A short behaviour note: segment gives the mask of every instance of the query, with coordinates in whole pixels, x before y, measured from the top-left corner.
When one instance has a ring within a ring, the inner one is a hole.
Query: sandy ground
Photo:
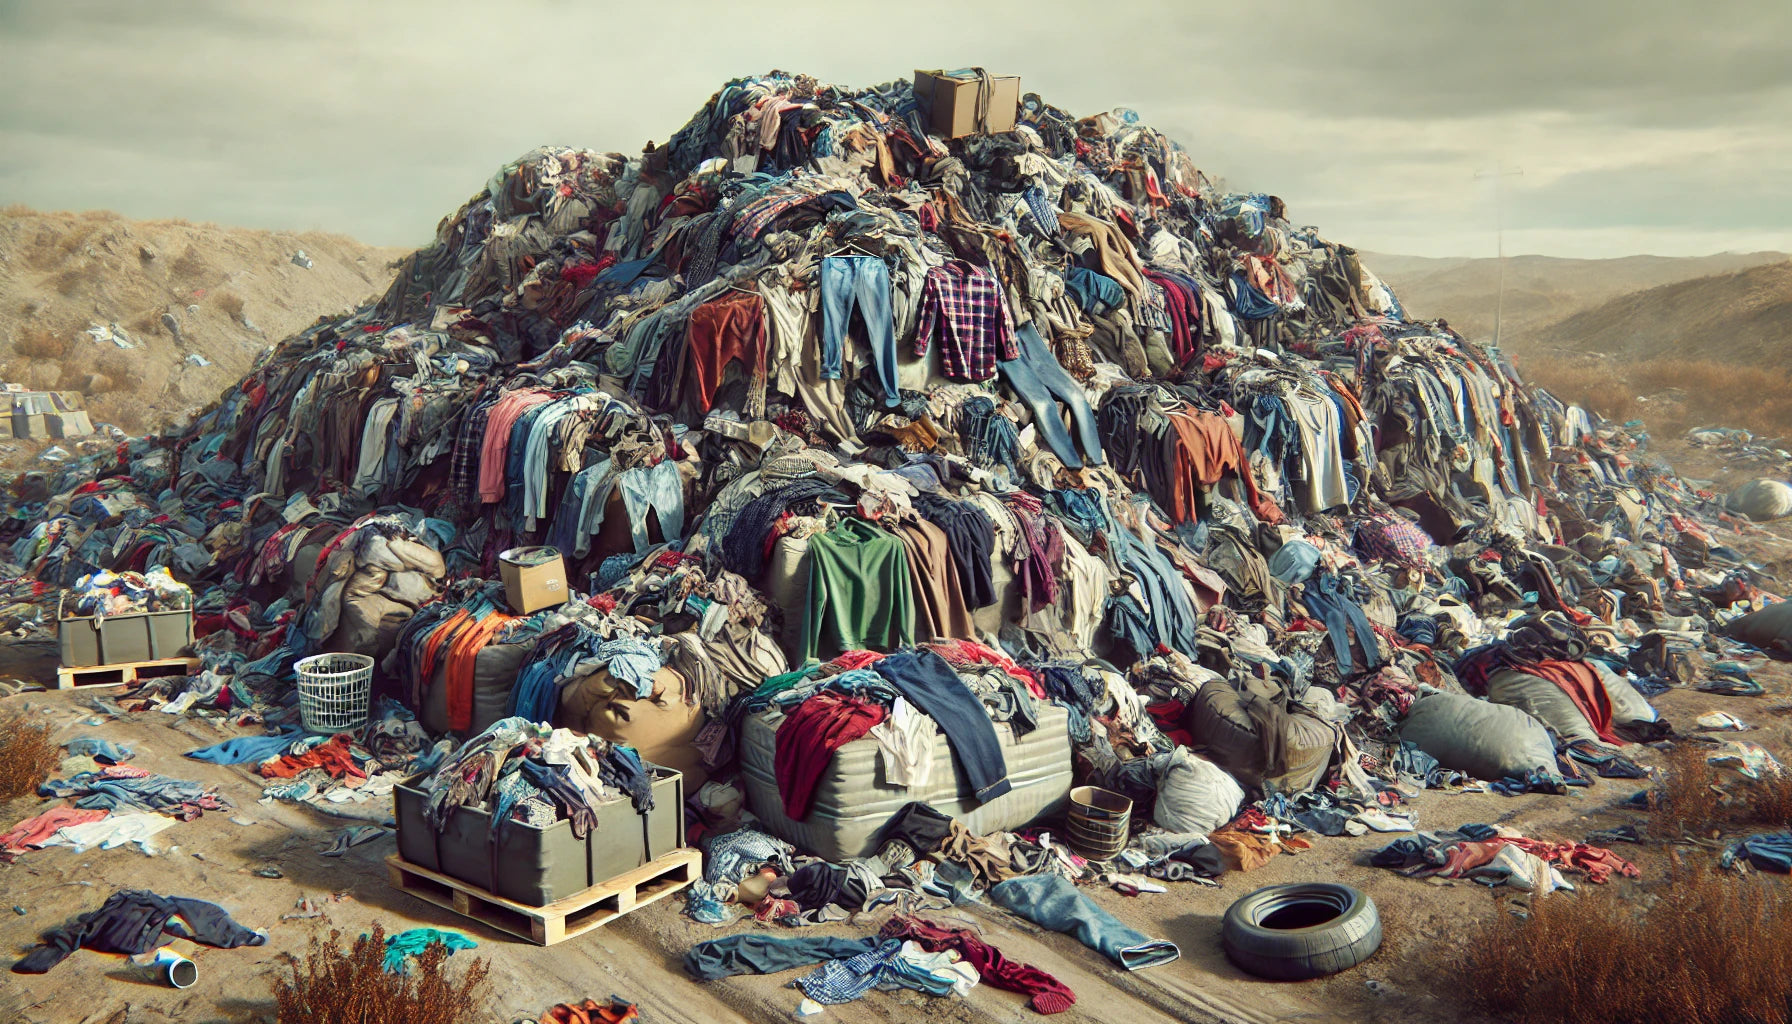
[[[30,946],[40,931],[99,904],[114,889],[137,887],[213,900],[270,937],[266,946],[219,951],[179,942],[199,965],[200,982],[183,993],[140,979],[120,959],[82,950],[45,976],[10,976],[0,987],[0,1021],[63,1022],[233,1022],[273,1019],[269,983],[282,958],[335,929],[354,936],[378,921],[390,932],[420,925],[461,930],[473,938],[493,966],[488,1020],[539,1014],[555,1002],[615,994],[639,1003],[648,1021],[732,1022],[789,1020],[800,994],[787,986],[797,973],[694,984],[679,966],[692,943],[737,930],[794,931],[748,922],[717,930],[688,920],[677,898],[654,904],[590,934],[547,949],[527,944],[388,888],[382,859],[395,848],[390,838],[355,848],[337,860],[318,855],[334,830],[353,823],[306,808],[259,804],[260,781],[246,769],[187,761],[182,753],[244,732],[232,726],[154,713],[96,724],[90,699],[113,691],[81,691],[8,697],[3,703],[54,724],[59,739],[92,733],[136,748],[136,766],[217,785],[236,808],[177,825],[157,837],[161,852],[149,857],[132,847],[77,855],[63,848],[32,852],[0,872],[0,945],[13,954]],[[1471,1020],[1439,959],[1466,925],[1525,902],[1529,895],[1467,882],[1429,883],[1368,866],[1368,855],[1394,837],[1374,836],[1317,839],[1314,850],[1280,857],[1255,872],[1227,874],[1220,889],[1180,883],[1167,893],[1128,898],[1110,890],[1087,890],[1094,900],[1145,933],[1177,942],[1183,957],[1172,965],[1127,975],[1067,936],[1048,933],[992,907],[965,908],[939,917],[968,923],[1011,957],[1048,969],[1076,991],[1079,1003],[1062,1021],[1396,1022]],[[1362,966],[1327,979],[1302,983],[1265,983],[1227,963],[1218,944],[1221,917],[1231,902],[1263,884],[1330,879],[1358,886],[1375,900],[1385,921],[1383,950]],[[1422,828],[1448,828],[1471,822],[1507,823],[1540,838],[1584,840],[1591,830],[1642,820],[1641,812],[1620,807],[1644,782],[1600,780],[1567,796],[1428,793],[1412,804]],[[1762,661],[1755,672],[1771,692],[1762,698],[1723,697],[1676,689],[1654,700],[1684,734],[1704,710],[1729,710],[1753,727],[1741,736],[1783,756],[1792,746],[1792,719],[1771,711],[1792,689],[1788,665]],[[856,1003],[828,1009],[827,1017],[856,1024],[926,1015],[964,1022],[1037,1020],[1019,996],[982,985],[965,1001],[875,991]],[[1616,847],[1644,871],[1641,881],[1616,880],[1607,887],[1632,898],[1665,884],[1671,856],[1715,858],[1713,848],[1657,843]],[[0,665],[0,674],[50,679],[53,663],[39,648],[36,661]],[[281,920],[305,896],[323,903],[327,918]],[[5,825],[37,812],[41,802],[28,798],[0,808]],[[829,928],[853,936],[874,931],[882,914]],[[1634,746],[1626,752],[1645,764],[1660,764],[1662,751]],[[1783,556],[1787,546],[1775,538],[1755,551]],[[269,880],[251,872],[271,864],[285,876]]]
[[[678,966],[690,944],[723,933],[684,918],[675,899],[655,904],[594,933],[546,949],[529,945],[387,888],[381,859],[394,848],[390,839],[362,845],[338,860],[319,856],[333,830],[351,823],[304,808],[256,803],[260,787],[247,770],[188,761],[180,753],[237,734],[235,727],[152,714],[92,726],[91,691],[11,697],[6,702],[56,724],[60,739],[90,732],[134,747],[143,768],[213,783],[237,806],[164,831],[156,857],[127,848],[78,855],[63,849],[35,851],[0,871],[0,908],[23,907],[23,913],[0,913],[0,940],[11,953],[24,950],[41,930],[100,903],[115,888],[137,887],[219,901],[246,925],[269,931],[267,946],[218,951],[181,942],[199,966],[201,981],[183,993],[141,980],[118,958],[82,951],[45,976],[8,976],[10,995],[30,1022],[105,1021],[128,1005],[126,1020],[216,1022],[272,1019],[268,983],[283,955],[336,928],[356,935],[378,920],[390,931],[422,925],[466,931],[493,962],[491,1020],[538,1013],[556,1001],[615,993],[639,1003],[651,1021],[786,1020],[799,995],[785,986],[793,974],[693,984]],[[1128,975],[1066,936],[1047,933],[991,907],[956,912],[1009,955],[1041,966],[1070,984],[1080,1001],[1065,1021],[1431,1021],[1463,1018],[1447,982],[1426,961],[1463,924],[1527,897],[1470,883],[1431,884],[1367,866],[1366,857],[1390,837],[1373,836],[1323,839],[1310,851],[1277,859],[1258,871],[1226,876],[1220,889],[1174,884],[1169,893],[1128,898],[1107,890],[1090,891],[1095,900],[1147,934],[1175,940],[1184,956],[1173,965]],[[1366,965],[1317,983],[1279,984],[1255,981],[1227,963],[1218,947],[1219,920],[1230,902],[1262,884],[1317,879],[1341,881],[1362,888],[1377,902],[1386,923],[1387,946]],[[1423,827],[1449,827],[1477,820],[1519,825],[1530,836],[1582,839],[1589,830],[1640,819],[1639,813],[1615,808],[1640,785],[1626,780],[1602,780],[1569,796],[1426,795],[1414,804]],[[911,993],[875,993],[829,1014],[845,1021],[898,1020],[923,1012],[964,1020],[1017,1021],[1035,1017],[1020,997],[984,986],[965,1001],[934,1000]],[[1783,752],[1792,729],[1765,709],[1774,698],[1728,698],[1676,690],[1656,700],[1668,718],[1688,728],[1699,711],[1724,707],[1757,728],[1744,736]],[[1618,849],[1644,869],[1643,881],[1611,883],[1641,891],[1665,875],[1669,847],[1652,844]],[[323,903],[325,919],[282,921],[305,896]],[[24,799],[4,808],[9,822],[35,812],[38,802]],[[862,935],[882,920],[875,914],[833,930]],[[1776,695],[1786,692],[1782,665],[1764,673]],[[285,877],[259,878],[252,870],[272,865]],[[1658,760],[1657,751],[1633,748],[1641,761]],[[767,928],[751,922],[724,931]]]

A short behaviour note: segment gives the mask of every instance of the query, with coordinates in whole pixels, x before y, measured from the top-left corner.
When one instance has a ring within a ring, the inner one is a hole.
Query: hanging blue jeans
[[[1104,460],[1093,413],[1081,388],[1057,360],[1032,324],[1028,323],[1015,329],[1020,358],[997,363],[1003,378],[1031,413],[1043,439],[1068,469],[1080,469],[1084,464],[1064,424],[1064,409],[1068,409],[1089,464],[1102,465]]]
[[[823,313],[820,376],[823,380],[842,379],[843,344],[855,304],[866,325],[867,339],[887,406],[897,405],[900,399],[896,373],[896,348],[891,300],[892,288],[888,266],[880,259],[869,256],[832,256],[823,258],[820,271]]]
[[[1118,521],[1110,519],[1111,527],[1105,534],[1122,569],[1137,578],[1150,605],[1150,628],[1158,643],[1192,657],[1196,655],[1196,638],[1200,621],[1179,572],[1153,543],[1143,541]]]
[[[610,493],[615,480],[613,473],[613,460],[605,458],[577,472],[568,482],[552,524],[548,544],[575,558],[582,558],[589,552],[591,536],[601,527]]]
[[[684,506],[682,481],[675,462],[666,460],[648,469],[637,469],[621,474],[616,480],[629,521],[635,552],[639,554],[647,551],[649,547],[646,514],[650,508],[655,512],[662,535],[668,543],[682,538],[684,523]]]
[[[1325,623],[1341,673],[1347,676],[1355,669],[1350,644],[1350,631],[1354,630],[1365,656],[1366,668],[1373,669],[1380,665],[1376,635],[1361,608],[1347,592],[1336,574],[1328,573],[1314,578],[1304,592],[1302,600]]]

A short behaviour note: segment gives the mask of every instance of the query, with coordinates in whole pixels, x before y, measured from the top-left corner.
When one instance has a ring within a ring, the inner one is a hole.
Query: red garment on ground
[[[301,754],[291,754],[260,764],[259,771],[262,776],[272,778],[291,778],[310,768],[323,768],[334,780],[349,776],[365,779],[366,773],[356,766],[350,751],[353,736],[343,732]]]
[[[637,1006],[612,997],[611,1002],[607,1005],[588,998],[577,1004],[557,1004],[546,1013],[541,1020],[555,1024],[622,1024],[639,1019]]]
[[[778,728],[775,741],[774,770],[786,814],[798,822],[807,816],[815,790],[835,751],[847,743],[863,737],[886,717],[887,710],[884,706],[828,691],[811,697],[795,708]]]
[[[1011,960],[968,930],[945,928],[911,915],[896,915],[885,924],[879,934],[880,939],[911,939],[930,953],[953,948],[977,971],[983,981],[999,988],[1031,996],[1030,1007],[1042,1014],[1053,1014],[1069,1010],[1076,1002],[1075,994],[1068,986],[1040,968]]]
[[[1614,873],[1631,878],[1640,877],[1640,869],[1616,855],[1611,850],[1580,843],[1558,842],[1522,837],[1495,837],[1484,840],[1455,843],[1447,849],[1444,863],[1435,873],[1443,877],[1462,877],[1465,873],[1493,862],[1501,846],[1511,845],[1537,856],[1546,862],[1565,869],[1583,872],[1595,884],[1604,884]]]
[[[1549,680],[1571,698],[1602,741],[1620,747],[1625,741],[1613,732],[1613,714],[1610,698],[1596,670],[1585,661],[1544,660],[1539,662],[1513,666],[1516,670]]]
[[[97,821],[105,818],[110,812],[104,809],[81,809],[68,806],[58,806],[35,816],[24,819],[4,833],[0,833],[0,854],[11,855],[22,853],[27,849],[39,847],[62,827]]]
[[[1555,842],[1521,837],[1503,840],[1508,844],[1517,846],[1551,863],[1586,873],[1591,881],[1602,885],[1614,873],[1631,878],[1640,877],[1640,869],[1608,849],[1591,846],[1583,843]]]

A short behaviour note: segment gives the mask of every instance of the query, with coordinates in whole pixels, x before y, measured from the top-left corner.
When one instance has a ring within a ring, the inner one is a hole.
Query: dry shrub
[[[71,224],[57,243],[57,247],[64,256],[72,256],[86,246],[97,229],[91,225],[75,225]]]
[[[74,295],[88,278],[89,272],[87,268],[78,266],[67,268],[57,273],[52,280],[52,285],[58,294],[67,297]]]
[[[1792,774],[1770,774],[1754,781],[1707,763],[1705,750],[1684,744],[1670,752],[1661,784],[1651,795],[1650,835],[1663,839],[1743,827],[1785,828],[1792,820]]]
[[[1623,889],[1599,890],[1589,885],[1576,893],[1532,897],[1528,920],[1500,911],[1493,920],[1467,928],[1460,945],[1444,956],[1452,986],[1490,1012],[1521,1024],[1738,1024],[1786,1020],[1792,995],[1792,891],[1773,879],[1724,875],[1707,866],[1676,868],[1657,896],[1643,903],[1624,900]]]
[[[489,969],[489,960],[473,958],[456,979],[444,969],[450,951],[438,942],[409,964],[407,974],[387,973],[383,967],[385,938],[382,926],[376,923],[370,935],[361,935],[346,953],[339,945],[342,932],[333,929],[327,943],[313,937],[303,963],[289,953],[286,958],[290,976],[276,976],[272,985],[278,1024],[364,1024],[413,1021],[434,1024],[468,1024],[486,1019],[478,1014]]]
[[[19,355],[30,359],[59,360],[67,355],[72,345],[71,339],[40,326],[29,326],[21,329],[13,344],[14,351]]]
[[[62,391],[75,391],[87,395],[104,389],[95,385],[100,383],[96,377],[85,369],[76,361],[72,360],[61,363],[59,366],[48,366],[44,368],[55,372],[35,374],[36,388],[43,389],[45,381],[54,381],[48,385],[51,390]]]
[[[1792,370],[1740,366],[1712,359],[1666,358],[1631,361],[1535,355],[1521,358],[1519,367],[1529,381],[1544,386],[1559,397],[1620,421],[1642,416],[1656,431],[1674,431],[1712,424],[1742,427],[1766,436],[1792,436]]]
[[[144,408],[138,403],[121,403],[110,415],[109,419],[112,424],[132,435],[142,434],[147,419]]]
[[[28,723],[22,714],[13,713],[0,717],[0,803],[34,793],[61,761],[59,748],[50,738],[48,725]]]
[[[0,217],[24,217],[34,215],[36,211],[28,205],[21,203],[12,203],[0,209]]]
[[[153,308],[131,318],[127,323],[127,329],[134,338],[138,338],[167,333],[161,319],[162,310],[158,308]]]
[[[234,320],[240,320],[243,314],[244,304],[243,298],[234,292],[225,290],[217,292],[214,297],[219,308],[228,316]]]
[[[189,244],[180,256],[170,266],[171,275],[177,279],[190,282],[202,278],[208,274],[210,268],[196,246]]]
[[[90,389],[96,393],[108,393],[129,390],[136,386],[141,375],[129,354],[122,350],[113,350],[102,351],[95,361],[94,371],[97,376]]]

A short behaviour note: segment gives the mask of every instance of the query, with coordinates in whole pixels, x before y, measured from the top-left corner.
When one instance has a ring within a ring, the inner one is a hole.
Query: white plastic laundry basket
[[[328,653],[305,658],[296,663],[302,721],[306,732],[328,734],[358,729],[366,723],[374,658],[356,653]]]

